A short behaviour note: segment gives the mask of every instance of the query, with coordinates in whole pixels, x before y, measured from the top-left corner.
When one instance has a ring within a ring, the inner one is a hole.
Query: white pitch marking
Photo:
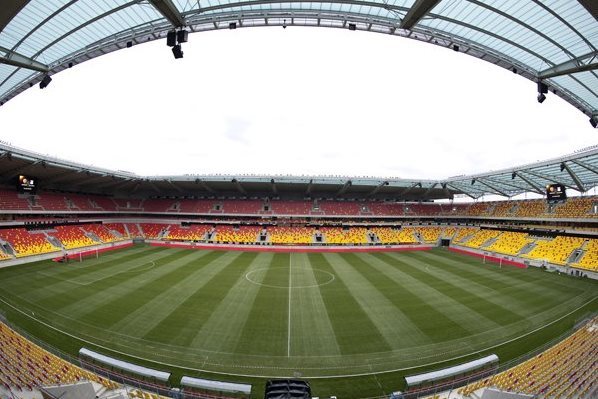
[[[291,335],[291,296],[292,288],[291,290],[292,284],[291,276],[292,268],[292,253],[289,253],[289,291],[288,298],[289,296],[288,305],[288,338],[287,353],[287,357],[290,357]]]

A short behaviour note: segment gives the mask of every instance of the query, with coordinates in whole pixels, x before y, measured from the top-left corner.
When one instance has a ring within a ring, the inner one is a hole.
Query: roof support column
[[[411,29],[415,25],[430,11],[438,4],[440,0],[417,0],[411,7],[408,12],[403,19],[400,25],[400,29]]]
[[[0,46],[0,53],[4,53],[4,55],[0,55],[0,63],[14,66],[37,71],[44,73],[49,72],[49,67],[46,65],[27,57]]]
[[[149,3],[153,5],[175,28],[181,28],[187,25],[185,18],[181,15],[177,8],[171,0],[149,0]]]
[[[352,184],[351,180],[347,180],[343,185],[339,191],[335,194],[335,197],[337,197],[345,193]]]
[[[571,177],[575,183],[579,192],[583,192],[582,193],[586,191],[585,187],[579,178],[567,164],[566,162],[562,162],[561,165],[561,170],[566,170]]]

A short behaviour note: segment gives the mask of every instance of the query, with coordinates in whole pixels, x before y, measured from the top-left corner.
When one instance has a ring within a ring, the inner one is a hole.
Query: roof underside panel
[[[567,90],[585,102],[594,106],[598,105],[598,88],[596,84],[598,77],[594,71],[582,72],[574,74],[556,77],[549,80],[553,81],[562,88]]]
[[[227,28],[229,22],[240,21],[242,26],[258,26],[279,24],[333,27],[346,27],[350,22],[360,29],[407,37],[447,47],[457,44],[468,54],[507,68],[515,68],[520,75],[535,82],[541,72],[555,67],[570,74],[546,79],[552,90],[588,115],[598,115],[598,75],[594,72],[598,64],[598,19],[576,0],[441,0],[408,30],[399,29],[401,21],[415,4],[415,0],[333,0],[310,1],[276,0],[205,0],[200,1],[171,0],[189,27],[196,31]],[[19,57],[50,66],[50,74],[62,71],[70,63],[75,64],[124,47],[123,43],[143,37],[144,41],[162,38],[172,26],[149,0],[30,0],[0,33],[0,47],[10,50],[0,54],[5,61]],[[28,73],[34,80],[22,79],[25,74],[4,68],[0,72],[0,103],[11,98],[39,79],[39,73]],[[15,9],[23,0],[3,0]],[[588,72],[572,72],[571,67],[584,67]]]

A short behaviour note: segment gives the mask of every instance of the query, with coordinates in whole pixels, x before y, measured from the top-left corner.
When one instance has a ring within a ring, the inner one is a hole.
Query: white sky
[[[343,30],[290,27],[286,29],[275,27],[218,31],[192,35],[184,46],[185,59],[175,61],[164,39],[106,55],[56,75],[48,89],[31,88],[0,108],[1,139],[22,148],[78,162],[145,175],[233,173],[284,174],[314,174],[439,179],[455,175],[480,173],[557,157],[598,143],[598,135],[583,114],[550,92],[544,104],[537,104],[535,84],[506,70],[452,50],[392,36]]]

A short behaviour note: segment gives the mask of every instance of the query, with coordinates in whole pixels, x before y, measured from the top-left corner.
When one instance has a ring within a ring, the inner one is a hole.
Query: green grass
[[[310,254],[222,252],[136,246],[80,262],[58,264],[48,261],[0,269],[0,306],[10,321],[45,341],[75,356],[82,345],[109,355],[174,373],[171,382],[176,385],[183,375],[187,375],[254,384],[254,397],[261,397],[265,378],[294,376],[309,379],[317,396],[372,397],[404,388],[401,377],[458,363],[495,352],[504,363],[540,346],[567,331],[580,317],[598,311],[598,282],[530,269],[524,270],[481,263],[481,260],[439,249],[423,252]]]

